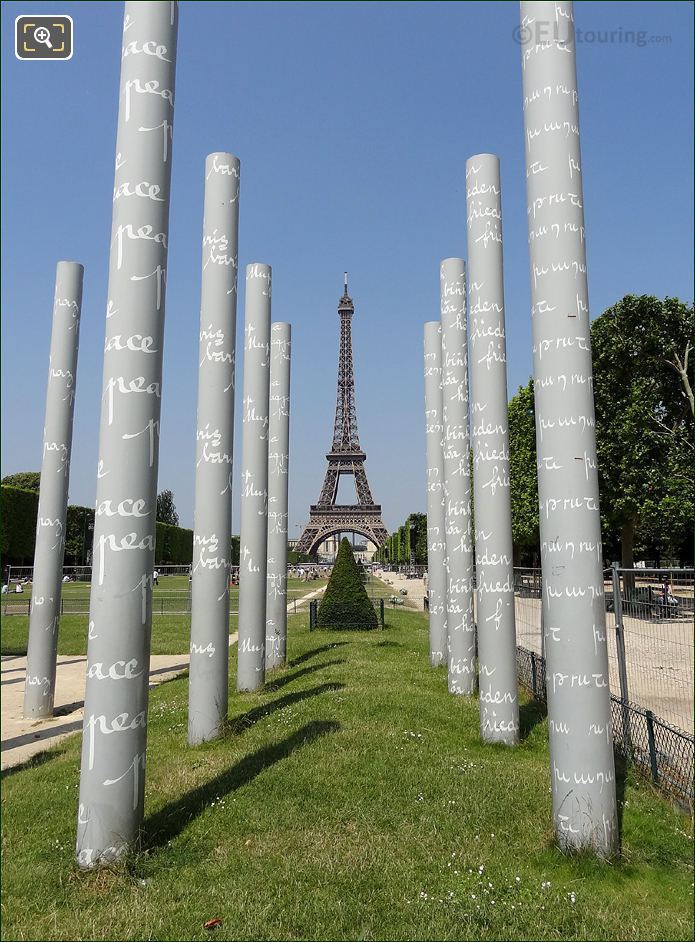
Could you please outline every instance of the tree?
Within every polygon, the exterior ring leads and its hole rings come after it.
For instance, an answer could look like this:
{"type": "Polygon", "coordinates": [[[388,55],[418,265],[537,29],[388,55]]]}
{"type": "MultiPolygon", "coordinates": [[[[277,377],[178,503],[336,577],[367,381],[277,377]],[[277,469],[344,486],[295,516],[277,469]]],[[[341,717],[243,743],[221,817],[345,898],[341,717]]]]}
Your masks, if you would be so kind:
{"type": "Polygon", "coordinates": [[[398,563],[404,565],[408,563],[410,555],[409,544],[409,531],[404,524],[398,530],[398,542],[399,550],[398,563]]]}
{"type": "Polygon", "coordinates": [[[330,579],[318,609],[318,627],[324,629],[341,630],[370,630],[378,627],[377,615],[363,584],[360,569],[355,559],[348,539],[344,537],[341,542],[330,579]]]}
{"type": "Polygon", "coordinates": [[[409,515],[405,521],[404,526],[405,562],[409,565],[412,554],[413,556],[414,545],[413,541],[414,535],[411,529],[411,519],[409,515]]]}
{"type": "Polygon", "coordinates": [[[678,553],[684,544],[692,542],[695,490],[692,399],[693,365],[689,361],[693,332],[693,308],[676,299],[628,295],[593,321],[591,330],[599,479],[602,511],[607,525],[620,531],[622,566],[633,567],[635,542],[654,546],[659,552],[678,553]]]}
{"type": "Polygon", "coordinates": [[[91,555],[93,539],[95,513],[94,509],[70,504],[67,509],[65,549],[64,554],[64,564],[78,566],[87,565],[91,555]]]}
{"type": "Polygon", "coordinates": [[[174,526],[179,526],[179,517],[175,506],[173,492],[167,489],[162,491],[157,498],[156,520],[174,526]]]}
{"type": "Polygon", "coordinates": [[[508,412],[511,493],[512,530],[515,556],[525,553],[537,553],[539,546],[539,521],[537,463],[535,428],[535,410],[533,379],[524,387],[520,387],[509,403],[508,412]]]}
{"type": "Polygon", "coordinates": [[[416,513],[410,515],[410,519],[415,528],[414,543],[415,563],[418,565],[427,565],[427,517],[425,513],[416,513]]]}
{"type": "Polygon", "coordinates": [[[20,488],[26,490],[39,492],[40,486],[40,472],[29,471],[27,472],[19,472],[5,476],[0,482],[0,484],[20,488]]]}

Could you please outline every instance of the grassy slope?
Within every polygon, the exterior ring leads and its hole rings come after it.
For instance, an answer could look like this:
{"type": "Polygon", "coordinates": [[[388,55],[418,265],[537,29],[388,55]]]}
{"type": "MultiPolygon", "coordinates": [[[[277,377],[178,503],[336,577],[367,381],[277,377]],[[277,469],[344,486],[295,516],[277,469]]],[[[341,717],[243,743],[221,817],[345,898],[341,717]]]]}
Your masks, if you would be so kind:
{"type": "Polygon", "coordinates": [[[386,632],[334,634],[290,627],[290,664],[261,694],[230,695],[230,734],[222,741],[191,750],[185,746],[187,681],[173,681],[152,691],[144,852],[123,872],[79,875],[72,866],[79,742],[74,738],[27,769],[3,778],[3,939],[203,939],[205,919],[222,917],[221,939],[686,939],[692,931],[692,847],[689,823],[640,781],[627,781],[623,821],[623,861],[609,866],[584,857],[565,859],[551,846],[546,729],[532,705],[522,708],[526,740],[515,752],[479,744],[477,703],[447,696],[444,671],[428,668],[426,623],[422,614],[391,611],[386,632]]]}

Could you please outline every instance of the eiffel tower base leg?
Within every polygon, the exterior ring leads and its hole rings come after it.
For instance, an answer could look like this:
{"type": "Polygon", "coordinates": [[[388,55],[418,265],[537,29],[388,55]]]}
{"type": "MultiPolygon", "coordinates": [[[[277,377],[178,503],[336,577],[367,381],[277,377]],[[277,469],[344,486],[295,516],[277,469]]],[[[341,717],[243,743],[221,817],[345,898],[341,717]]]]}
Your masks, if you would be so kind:
{"type": "Polygon", "coordinates": [[[336,505],[325,507],[313,505],[310,512],[310,519],[301,536],[296,548],[298,552],[313,555],[324,541],[341,532],[351,532],[358,533],[380,548],[389,536],[381,518],[381,509],[379,505],[364,506],[354,505],[336,505]]]}

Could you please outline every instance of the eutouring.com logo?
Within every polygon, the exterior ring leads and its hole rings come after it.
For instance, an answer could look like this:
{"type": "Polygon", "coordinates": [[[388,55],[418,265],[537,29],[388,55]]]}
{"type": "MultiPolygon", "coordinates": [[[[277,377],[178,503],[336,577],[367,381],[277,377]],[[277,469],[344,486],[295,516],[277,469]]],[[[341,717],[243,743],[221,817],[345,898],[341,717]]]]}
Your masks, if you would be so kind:
{"type": "Polygon", "coordinates": [[[535,21],[517,26],[512,33],[515,43],[522,45],[539,45],[556,42],[567,44],[574,42],[578,44],[631,45],[641,48],[651,45],[669,45],[672,41],[672,36],[651,34],[643,30],[626,29],[619,27],[612,29],[583,29],[575,26],[570,22],[542,21],[535,21]]]}

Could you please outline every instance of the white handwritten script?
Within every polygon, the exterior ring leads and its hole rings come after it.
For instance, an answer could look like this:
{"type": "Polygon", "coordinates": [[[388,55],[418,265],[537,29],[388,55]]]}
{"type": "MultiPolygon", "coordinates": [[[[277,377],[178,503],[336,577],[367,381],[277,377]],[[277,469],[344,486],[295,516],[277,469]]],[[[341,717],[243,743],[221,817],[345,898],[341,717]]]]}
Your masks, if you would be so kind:
{"type": "Polygon", "coordinates": [[[527,37],[522,46],[527,187],[527,215],[530,258],[534,352],[534,372],[543,598],[554,801],[559,837],[571,843],[592,843],[612,854],[616,823],[612,739],[606,735],[610,717],[594,411],[577,91],[575,83],[575,43],[571,4],[560,0],[552,5],[523,3],[522,31],[527,37]],[[595,766],[587,767],[585,756],[591,756],[595,766]]]}

